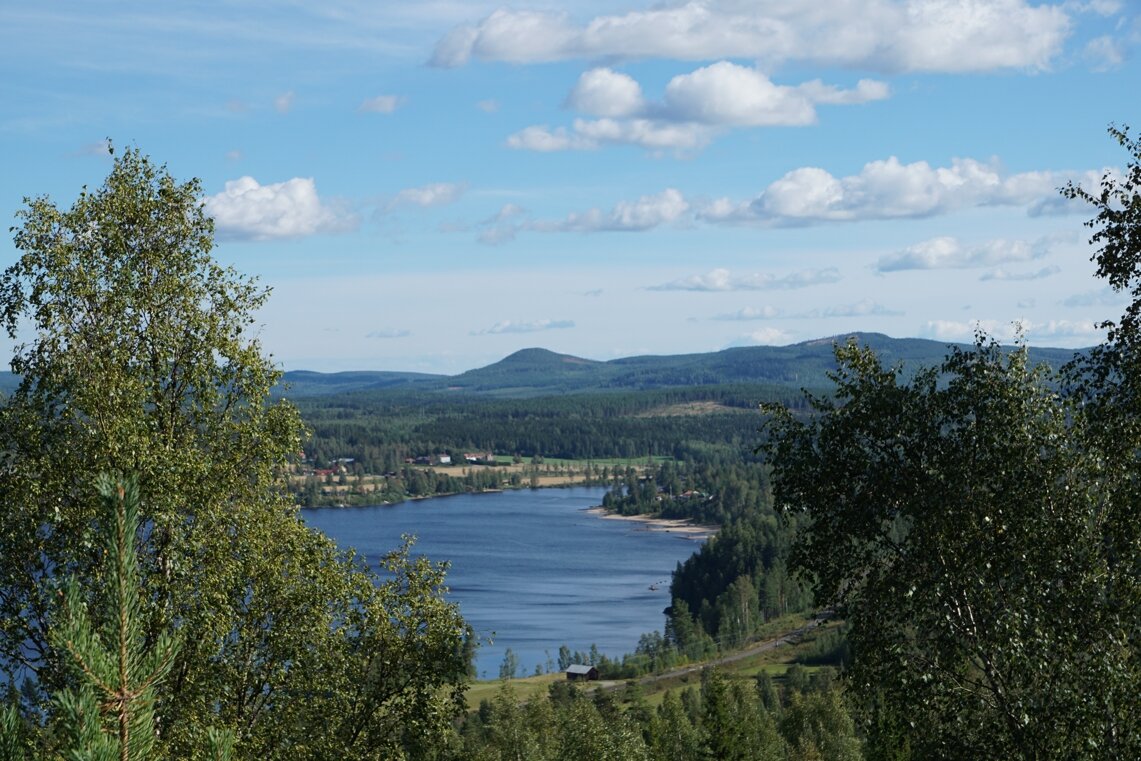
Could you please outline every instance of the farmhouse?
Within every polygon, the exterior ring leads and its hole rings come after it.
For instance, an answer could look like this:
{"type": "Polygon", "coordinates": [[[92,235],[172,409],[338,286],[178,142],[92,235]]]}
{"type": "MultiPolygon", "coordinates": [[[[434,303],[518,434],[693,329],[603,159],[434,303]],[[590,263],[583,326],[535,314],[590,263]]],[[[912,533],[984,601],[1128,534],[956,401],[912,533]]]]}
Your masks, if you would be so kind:
{"type": "Polygon", "coordinates": [[[566,674],[567,679],[573,681],[580,680],[591,681],[599,679],[599,673],[596,667],[587,665],[574,664],[567,667],[566,674]]]}

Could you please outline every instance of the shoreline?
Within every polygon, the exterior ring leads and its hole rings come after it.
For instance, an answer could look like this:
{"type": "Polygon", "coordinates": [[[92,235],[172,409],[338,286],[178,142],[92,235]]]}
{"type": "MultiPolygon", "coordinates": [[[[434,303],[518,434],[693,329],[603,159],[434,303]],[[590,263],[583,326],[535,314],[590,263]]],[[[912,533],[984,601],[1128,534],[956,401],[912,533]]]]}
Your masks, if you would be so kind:
{"type": "Polygon", "coordinates": [[[681,538],[691,541],[702,542],[713,536],[720,530],[720,526],[714,525],[693,523],[690,519],[674,519],[662,518],[649,515],[622,515],[614,512],[598,504],[598,506],[586,508],[582,511],[591,514],[605,520],[615,520],[632,522],[641,524],[645,530],[657,532],[678,534],[681,538]]]}
{"type": "Polygon", "coordinates": [[[530,485],[508,486],[497,488],[488,488],[469,491],[446,492],[408,496],[398,500],[377,502],[366,501],[311,505],[297,504],[297,509],[345,509],[379,507],[389,507],[407,503],[464,495],[498,493],[528,490],[539,490],[586,487],[588,488],[600,486],[609,489],[609,485],[604,484],[576,482],[550,483],[534,486],[530,485]]]}

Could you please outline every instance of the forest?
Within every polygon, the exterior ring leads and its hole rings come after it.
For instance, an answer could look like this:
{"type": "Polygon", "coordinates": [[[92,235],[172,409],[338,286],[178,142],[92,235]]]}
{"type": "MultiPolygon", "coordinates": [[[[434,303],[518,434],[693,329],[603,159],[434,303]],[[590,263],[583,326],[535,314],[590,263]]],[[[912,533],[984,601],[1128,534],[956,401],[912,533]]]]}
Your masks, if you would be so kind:
{"type": "Polygon", "coordinates": [[[0,756],[7,758],[748,759],[1141,758],[1141,564],[1141,364],[1141,140],[1109,128],[1130,159],[1124,174],[1106,174],[1097,193],[1070,184],[1062,194],[1088,204],[1098,275],[1133,300],[1119,320],[1105,322],[1106,341],[1059,364],[1036,363],[1025,346],[1001,347],[981,332],[972,346],[952,346],[936,364],[905,366],[856,337],[833,345],[833,370],[801,391],[767,378],[724,382],[684,362],[675,388],[647,382],[648,365],[611,368],[607,389],[543,396],[552,357],[531,353],[541,370],[499,387],[477,374],[463,400],[404,383],[291,399],[248,327],[268,293],[253,280],[217,264],[197,181],[179,182],[135,149],[120,152],[105,183],[62,210],[47,198],[29,198],[13,232],[22,257],[0,278],[0,305],[10,337],[29,324],[33,335],[11,358],[17,384],[1,408],[0,527],[0,756]],[[609,466],[609,509],[716,522],[721,530],[675,572],[663,634],[648,633],[628,660],[603,664],[618,679],[738,648],[786,613],[824,611],[844,622],[804,665],[748,679],[710,667],[695,685],[643,702],[633,681],[621,707],[607,690],[584,691],[560,682],[539,699],[519,700],[508,682],[473,711],[465,703],[473,637],[446,593],[445,569],[400,547],[372,568],[301,522],[292,478],[300,467],[337,463],[401,482],[392,497],[492,487],[406,465],[409,458],[470,450],[531,460],[637,458],[643,468],[609,466]],[[631,372],[642,386],[621,387],[631,372]]]}

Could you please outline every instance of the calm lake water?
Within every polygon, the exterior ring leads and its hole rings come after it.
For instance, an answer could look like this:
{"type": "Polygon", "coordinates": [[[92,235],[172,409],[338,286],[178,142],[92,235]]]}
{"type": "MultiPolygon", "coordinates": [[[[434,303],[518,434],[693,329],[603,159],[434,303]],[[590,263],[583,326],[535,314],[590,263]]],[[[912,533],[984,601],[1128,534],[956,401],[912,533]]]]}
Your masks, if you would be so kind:
{"type": "Polygon", "coordinates": [[[519,657],[520,676],[556,660],[560,644],[587,652],[592,644],[612,658],[634,650],[641,634],[664,628],[663,609],[669,605],[668,585],[673,568],[698,548],[700,543],[669,533],[648,531],[638,523],[608,520],[582,511],[601,502],[606,490],[600,486],[461,495],[376,507],[303,509],[305,520],[343,545],[353,547],[372,563],[399,544],[402,533],[417,535],[416,552],[436,561],[451,561],[447,582],[451,597],[481,640],[476,666],[480,677],[497,677],[507,647],[519,657]]]}

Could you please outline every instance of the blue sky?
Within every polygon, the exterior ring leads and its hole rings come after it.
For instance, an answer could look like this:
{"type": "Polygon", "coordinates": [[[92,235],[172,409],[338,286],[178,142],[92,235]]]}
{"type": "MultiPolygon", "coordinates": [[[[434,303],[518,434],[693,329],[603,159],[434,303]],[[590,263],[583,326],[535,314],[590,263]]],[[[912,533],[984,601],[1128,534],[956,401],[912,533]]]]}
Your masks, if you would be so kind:
{"type": "MultiPolygon", "coordinates": [[[[1006,340],[1020,324],[1031,344],[1077,347],[1099,340],[1093,323],[1119,314],[1123,301],[1093,278],[1085,209],[1064,204],[1055,190],[1069,180],[1089,184],[1127,159],[1104,132],[1109,123],[1141,125],[1141,4],[1128,0],[873,0],[520,3],[505,6],[473,0],[270,2],[43,2],[0,6],[1,210],[13,216],[25,196],[45,194],[68,206],[84,184],[99,185],[109,168],[103,141],[138,146],[180,178],[200,177],[219,235],[215,256],[274,289],[259,319],[262,343],[285,369],[463,371],[532,345],[592,358],[713,351],[734,345],[785,344],[858,330],[968,341],[977,324],[1006,340]]],[[[9,265],[19,252],[0,240],[0,265],[9,265]]]]}

